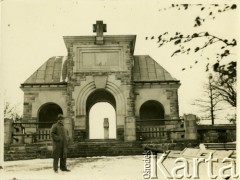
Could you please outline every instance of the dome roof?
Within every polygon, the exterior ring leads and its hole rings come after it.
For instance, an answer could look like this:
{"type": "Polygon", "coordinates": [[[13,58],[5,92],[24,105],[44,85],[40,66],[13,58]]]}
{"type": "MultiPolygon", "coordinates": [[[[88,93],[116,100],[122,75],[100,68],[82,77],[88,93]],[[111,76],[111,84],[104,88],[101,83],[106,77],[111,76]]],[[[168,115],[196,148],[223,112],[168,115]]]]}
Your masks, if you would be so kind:
{"type": "Polygon", "coordinates": [[[61,77],[65,77],[64,80],[66,77],[66,73],[63,72],[66,71],[66,66],[64,62],[65,62],[67,58],[63,56],[55,56],[50,58],[47,61],[31,75],[24,83],[25,84],[46,83],[58,83],[63,81],[63,78],[61,77]],[[64,64],[65,67],[63,67],[64,64]]]}
{"type": "Polygon", "coordinates": [[[160,65],[153,59],[148,55],[142,55],[138,56],[134,56],[134,81],[174,81],[178,81],[178,80],[172,77],[169,72],[168,72],[160,65]]]}

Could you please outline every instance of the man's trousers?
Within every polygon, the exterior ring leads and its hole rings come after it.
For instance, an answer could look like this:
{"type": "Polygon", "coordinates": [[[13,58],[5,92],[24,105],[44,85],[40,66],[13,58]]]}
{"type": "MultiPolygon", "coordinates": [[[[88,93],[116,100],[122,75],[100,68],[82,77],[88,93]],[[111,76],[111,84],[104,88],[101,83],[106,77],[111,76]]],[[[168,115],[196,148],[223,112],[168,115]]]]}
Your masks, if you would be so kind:
{"type": "MultiPolygon", "coordinates": [[[[62,170],[66,170],[67,169],[66,166],[66,158],[60,158],[60,169],[62,170]]],[[[54,158],[53,163],[53,167],[54,171],[57,171],[58,170],[58,166],[59,158],[54,158]]]]}

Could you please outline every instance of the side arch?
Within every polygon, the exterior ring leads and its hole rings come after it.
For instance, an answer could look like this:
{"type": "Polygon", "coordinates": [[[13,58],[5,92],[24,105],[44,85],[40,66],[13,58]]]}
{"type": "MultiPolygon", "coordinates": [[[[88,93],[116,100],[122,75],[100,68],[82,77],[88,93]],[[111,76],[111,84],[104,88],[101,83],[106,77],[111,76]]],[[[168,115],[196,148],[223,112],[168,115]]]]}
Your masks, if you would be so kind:
{"type": "Polygon", "coordinates": [[[165,117],[165,113],[164,106],[159,102],[155,100],[149,100],[145,102],[144,102],[141,106],[139,110],[140,119],[143,120],[160,119],[164,119],[165,117]]]}
{"type": "Polygon", "coordinates": [[[38,128],[51,128],[52,124],[56,122],[57,120],[57,115],[61,113],[62,115],[63,113],[63,111],[61,107],[57,104],[52,102],[48,102],[40,106],[40,108],[38,110],[38,122],[46,123],[48,124],[39,124],[38,128]]]}

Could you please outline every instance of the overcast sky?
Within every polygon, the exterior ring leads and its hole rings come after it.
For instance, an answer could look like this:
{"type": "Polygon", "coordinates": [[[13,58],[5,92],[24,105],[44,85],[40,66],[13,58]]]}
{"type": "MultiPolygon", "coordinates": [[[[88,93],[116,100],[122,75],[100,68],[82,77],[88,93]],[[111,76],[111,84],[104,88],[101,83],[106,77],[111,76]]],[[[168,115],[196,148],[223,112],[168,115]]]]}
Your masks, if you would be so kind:
{"type": "MultiPolygon", "coordinates": [[[[178,31],[185,33],[207,31],[224,38],[236,38],[239,24],[239,13],[232,11],[217,15],[215,20],[206,21],[200,28],[193,28],[193,20],[200,13],[193,9],[186,11],[178,11],[174,9],[163,11],[158,11],[170,5],[159,1],[119,1],[115,0],[107,1],[102,0],[98,1],[56,0],[5,0],[1,2],[2,8],[2,34],[1,74],[7,99],[14,103],[20,102],[22,109],[23,93],[19,87],[27,78],[49,58],[53,56],[66,56],[67,54],[62,36],[72,36],[95,35],[92,31],[92,25],[98,20],[103,20],[107,25],[107,35],[137,35],[135,51],[135,55],[149,55],[153,58],[176,78],[181,81],[181,86],[179,89],[179,102],[180,114],[187,113],[192,113],[196,114],[196,109],[191,105],[196,98],[201,97],[203,81],[207,79],[207,74],[205,70],[206,61],[204,57],[200,57],[196,55],[171,57],[171,55],[176,49],[170,45],[159,48],[156,41],[145,40],[146,36],[158,35],[167,31],[171,33],[178,31]],[[196,60],[200,62],[196,66],[194,63],[196,60]],[[188,71],[181,71],[187,66],[188,71]],[[192,69],[188,68],[193,65],[192,69]]],[[[235,53],[230,58],[236,58],[237,54],[235,53]]],[[[214,53],[214,48],[210,50],[214,53]]]]}

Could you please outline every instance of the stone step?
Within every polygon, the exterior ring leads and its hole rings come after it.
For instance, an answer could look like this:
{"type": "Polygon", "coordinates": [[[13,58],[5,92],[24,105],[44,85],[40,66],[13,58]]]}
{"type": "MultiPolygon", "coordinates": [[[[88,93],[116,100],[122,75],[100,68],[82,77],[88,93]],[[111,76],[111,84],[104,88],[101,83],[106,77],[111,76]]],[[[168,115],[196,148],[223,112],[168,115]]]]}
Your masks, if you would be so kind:
{"type": "MultiPolygon", "coordinates": [[[[108,156],[129,155],[140,155],[143,153],[143,149],[141,144],[137,142],[138,143],[120,142],[115,141],[101,142],[97,141],[93,141],[89,142],[81,142],[70,144],[68,150],[68,157],[72,158],[76,157],[97,156],[108,156]]],[[[6,150],[4,155],[4,159],[5,161],[16,160],[33,159],[38,158],[51,158],[52,156],[52,144],[50,143],[40,143],[42,144],[37,144],[17,145],[9,146],[6,150]]]]}

